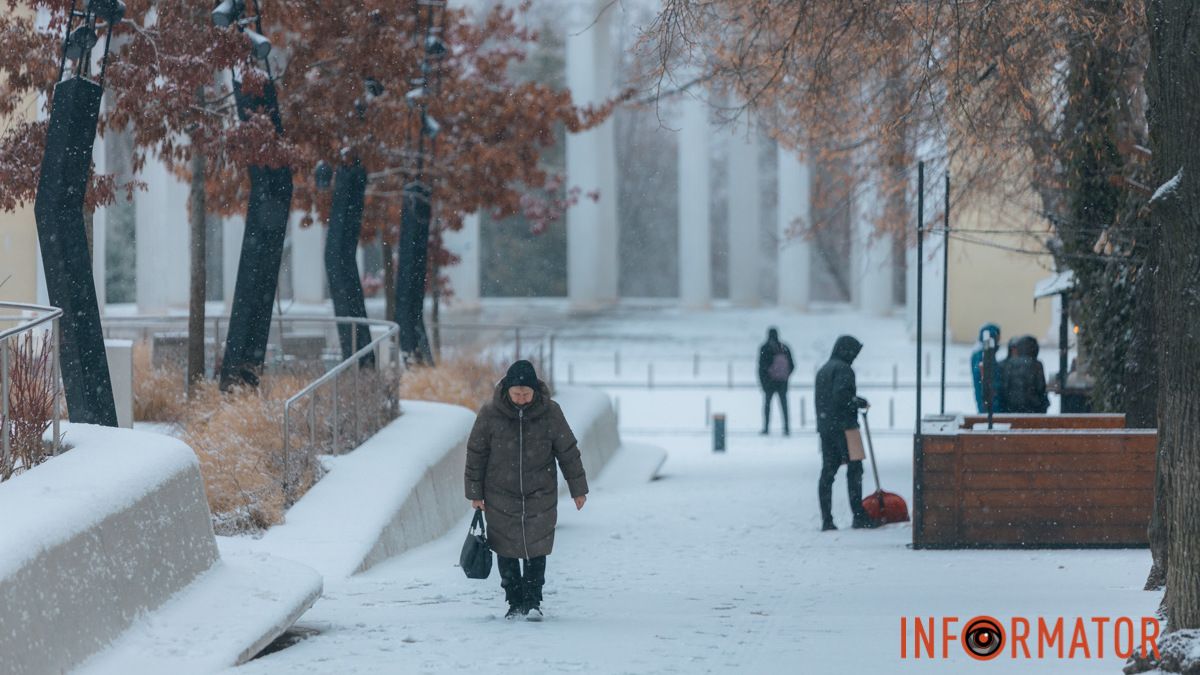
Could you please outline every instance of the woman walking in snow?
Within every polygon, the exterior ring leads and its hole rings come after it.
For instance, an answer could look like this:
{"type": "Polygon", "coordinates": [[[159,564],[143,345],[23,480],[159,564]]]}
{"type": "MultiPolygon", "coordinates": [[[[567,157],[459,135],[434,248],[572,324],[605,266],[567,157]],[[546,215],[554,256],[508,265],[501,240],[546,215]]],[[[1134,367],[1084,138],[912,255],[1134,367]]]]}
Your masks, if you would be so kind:
{"type": "Polygon", "coordinates": [[[534,622],[542,620],[541,604],[547,557],[552,551],[557,516],[558,480],[555,462],[561,470],[578,511],[583,508],[589,488],[576,439],[557,403],[551,400],[548,387],[537,378],[533,365],[528,360],[515,361],[495,389],[492,401],[482,406],[468,441],[465,475],[466,498],[485,513],[489,545],[496,554],[501,581],[509,607],[506,619],[524,617],[534,622]]]}

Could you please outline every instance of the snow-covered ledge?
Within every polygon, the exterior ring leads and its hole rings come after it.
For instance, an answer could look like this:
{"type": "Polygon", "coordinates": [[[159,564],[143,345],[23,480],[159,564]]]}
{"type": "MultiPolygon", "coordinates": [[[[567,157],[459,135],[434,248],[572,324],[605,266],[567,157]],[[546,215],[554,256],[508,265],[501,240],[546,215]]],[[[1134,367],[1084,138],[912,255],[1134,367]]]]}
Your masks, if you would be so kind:
{"type": "MultiPolygon", "coordinates": [[[[463,478],[466,442],[476,414],[464,407],[420,401],[403,401],[404,414],[351,453],[328,460],[329,472],[287,513],[285,523],[270,529],[261,540],[240,542],[239,546],[303,562],[328,578],[343,578],[366,570],[384,560],[441,537],[470,511],[464,495],[463,478]]],[[[608,397],[600,391],[583,388],[569,388],[555,395],[578,439],[588,476],[595,478],[620,446],[616,417],[608,397]]]]}
{"type": "Polygon", "coordinates": [[[64,672],[92,658],[120,671],[153,663],[171,667],[174,673],[232,666],[248,658],[280,633],[320,595],[321,581],[314,572],[292,562],[264,558],[225,563],[218,554],[197,458],[187,445],[169,437],[145,432],[80,425],[64,425],[65,441],[72,450],[0,485],[0,585],[0,652],[5,673],[64,672]],[[203,648],[195,655],[177,650],[188,641],[203,648]],[[190,611],[204,605],[224,608],[223,612],[190,611]],[[230,627],[230,615],[244,617],[230,627]]]}

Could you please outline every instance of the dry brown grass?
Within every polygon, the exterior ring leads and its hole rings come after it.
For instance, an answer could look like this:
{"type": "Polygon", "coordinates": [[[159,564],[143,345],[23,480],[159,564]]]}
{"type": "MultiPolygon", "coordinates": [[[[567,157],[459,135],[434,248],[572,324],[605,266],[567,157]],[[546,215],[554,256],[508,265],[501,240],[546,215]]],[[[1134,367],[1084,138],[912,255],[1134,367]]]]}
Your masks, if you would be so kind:
{"type": "MultiPolygon", "coordinates": [[[[215,529],[220,533],[260,531],[282,521],[285,509],[282,428],[284,400],[307,384],[308,378],[294,375],[264,376],[259,388],[238,388],[229,392],[221,392],[216,382],[205,382],[198,385],[190,401],[183,422],[183,437],[199,458],[215,529]]],[[[305,470],[288,472],[299,494],[303,494],[318,478],[315,464],[309,464],[305,470]]]]}
{"type": "Polygon", "coordinates": [[[491,400],[496,382],[504,375],[508,364],[498,360],[467,354],[446,355],[435,368],[415,367],[406,372],[401,381],[401,397],[406,399],[434,401],[455,404],[477,411],[484,403],[491,400]]]}
{"type": "MultiPolygon", "coordinates": [[[[284,457],[282,433],[284,401],[317,377],[319,372],[265,374],[258,389],[244,388],[222,393],[215,382],[202,382],[189,400],[183,390],[183,372],[177,368],[153,367],[148,348],[135,349],[135,419],[176,423],[181,436],[198,455],[216,531],[223,534],[258,532],[282,521],[287,507],[298,499],[320,478],[319,455],[349,451],[393,418],[389,388],[394,381],[388,374],[372,370],[360,371],[356,392],[351,371],[340,378],[338,415],[334,415],[330,388],[323,388],[310,408],[307,400],[294,411],[290,456],[284,457]],[[339,442],[335,445],[333,429],[336,418],[339,442]]],[[[405,398],[446,402],[476,410],[491,398],[495,382],[503,375],[507,363],[471,355],[449,355],[435,368],[416,368],[403,374],[400,394],[405,398]]]]}
{"type": "Polygon", "coordinates": [[[181,365],[155,366],[152,361],[151,346],[145,340],[135,344],[133,351],[134,407],[134,419],[138,421],[159,422],[178,424],[182,421],[187,409],[187,400],[183,389],[184,379],[184,369],[181,365]]]}

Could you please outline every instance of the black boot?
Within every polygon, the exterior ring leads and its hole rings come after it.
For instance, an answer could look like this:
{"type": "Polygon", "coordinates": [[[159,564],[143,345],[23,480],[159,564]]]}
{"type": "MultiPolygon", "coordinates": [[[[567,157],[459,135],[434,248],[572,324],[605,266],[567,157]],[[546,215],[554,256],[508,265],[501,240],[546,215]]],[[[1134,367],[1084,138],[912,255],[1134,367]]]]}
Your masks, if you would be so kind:
{"type": "Polygon", "coordinates": [[[863,469],[861,460],[849,462],[847,475],[848,495],[851,509],[854,516],[851,528],[858,529],[873,529],[881,525],[869,517],[862,504],[862,481],[863,469]]]}
{"type": "Polygon", "coordinates": [[[545,580],[546,557],[542,556],[525,561],[524,580],[526,619],[530,621],[541,621],[544,617],[540,607],[542,597],[542,590],[545,580]]]}
{"type": "Polygon", "coordinates": [[[520,560],[497,556],[497,565],[501,578],[501,585],[505,592],[505,597],[509,607],[505,619],[514,620],[526,615],[525,587],[521,575],[520,560]]]}

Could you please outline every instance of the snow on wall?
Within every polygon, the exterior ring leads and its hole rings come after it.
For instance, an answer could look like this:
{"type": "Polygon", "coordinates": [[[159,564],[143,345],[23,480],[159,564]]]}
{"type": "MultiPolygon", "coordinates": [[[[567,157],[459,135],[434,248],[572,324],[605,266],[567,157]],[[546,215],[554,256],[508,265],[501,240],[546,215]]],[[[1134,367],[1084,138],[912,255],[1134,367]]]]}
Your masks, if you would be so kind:
{"type": "MultiPolygon", "coordinates": [[[[618,429],[618,420],[609,397],[599,390],[582,387],[563,387],[558,389],[554,397],[561,407],[568,422],[576,436],[589,482],[594,482],[621,445],[618,429]]],[[[565,482],[560,477],[560,492],[567,494],[565,482]]]]}
{"type": "Polygon", "coordinates": [[[13,674],[61,672],[81,667],[91,672],[209,672],[243,662],[288,628],[321,594],[321,580],[315,572],[293,562],[261,556],[221,560],[197,459],[188,445],[167,435],[70,423],[63,428],[70,451],[0,485],[0,607],[0,672],[13,674]]]}
{"type": "MultiPolygon", "coordinates": [[[[346,577],[366,570],[384,560],[442,536],[469,512],[470,506],[464,495],[463,480],[466,441],[475,418],[474,412],[458,406],[420,401],[403,401],[404,414],[350,454],[329,460],[329,472],[287,513],[285,523],[273,528],[258,542],[245,542],[250,548],[302,562],[327,577],[346,577]]],[[[562,390],[555,396],[577,436],[589,478],[595,478],[620,445],[616,417],[607,396],[596,390],[572,388],[562,390]]]]}
{"type": "Polygon", "coordinates": [[[74,449],[0,485],[0,575],[0,648],[6,673],[63,672],[106,646],[140,615],[159,606],[219,560],[196,456],[183,442],[155,434],[85,425],[64,425],[65,441],[74,449]]]}

